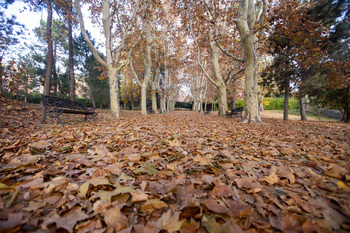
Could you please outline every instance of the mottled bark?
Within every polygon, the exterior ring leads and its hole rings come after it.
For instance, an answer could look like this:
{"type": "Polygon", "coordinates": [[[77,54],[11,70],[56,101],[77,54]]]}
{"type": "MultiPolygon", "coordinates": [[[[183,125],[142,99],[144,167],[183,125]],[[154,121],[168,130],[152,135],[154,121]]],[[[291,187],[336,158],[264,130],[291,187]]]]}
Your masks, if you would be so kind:
{"type": "Polygon", "coordinates": [[[259,115],[258,102],[258,90],[257,73],[258,55],[256,49],[257,38],[254,33],[254,27],[256,19],[255,16],[255,5],[253,0],[239,0],[239,9],[238,18],[236,22],[237,27],[239,31],[240,35],[242,41],[245,54],[245,114],[243,122],[249,123],[258,122],[262,122],[259,115]]]}
{"type": "Polygon", "coordinates": [[[48,45],[48,54],[46,70],[45,76],[44,87],[44,95],[50,95],[51,79],[53,63],[53,42],[51,34],[52,22],[52,8],[51,1],[49,0],[45,0],[46,6],[47,4],[48,13],[47,18],[46,33],[45,38],[48,45]]]}
{"type": "Polygon", "coordinates": [[[90,87],[89,88],[90,97],[92,102],[93,108],[96,108],[96,104],[93,93],[90,87]]]}
{"type": "Polygon", "coordinates": [[[72,0],[70,0],[71,4],[69,7],[69,13],[68,18],[69,16],[68,23],[68,28],[69,46],[69,68],[70,86],[70,99],[73,101],[75,101],[75,81],[74,68],[73,51],[73,47],[72,22],[72,4],[73,4],[72,0]]]}
{"type": "Polygon", "coordinates": [[[141,85],[141,114],[143,115],[147,115],[147,101],[146,103],[147,97],[147,83],[144,81],[141,85]]]}
{"type": "Polygon", "coordinates": [[[111,67],[108,71],[109,82],[110,92],[110,105],[111,111],[114,116],[118,118],[120,117],[120,111],[119,96],[118,77],[117,69],[111,67]]]}
{"type": "Polygon", "coordinates": [[[305,108],[304,100],[302,96],[299,100],[300,107],[300,111],[301,119],[302,121],[306,121],[307,119],[305,108]]]}
{"type": "Polygon", "coordinates": [[[282,119],[287,120],[288,120],[288,108],[289,102],[290,92],[290,88],[289,79],[286,79],[285,82],[285,88],[284,105],[284,112],[283,116],[284,118],[282,119]]]}

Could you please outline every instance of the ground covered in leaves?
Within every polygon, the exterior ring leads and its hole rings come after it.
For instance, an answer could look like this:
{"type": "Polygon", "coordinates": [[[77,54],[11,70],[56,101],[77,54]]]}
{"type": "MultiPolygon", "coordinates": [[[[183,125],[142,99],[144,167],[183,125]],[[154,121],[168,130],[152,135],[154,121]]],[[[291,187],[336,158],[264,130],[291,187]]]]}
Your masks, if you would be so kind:
{"type": "Polygon", "coordinates": [[[161,115],[140,116],[137,112],[122,112],[122,119],[114,119],[105,111],[100,111],[96,121],[82,122],[82,116],[70,115],[63,117],[64,126],[54,124],[56,120],[51,120],[46,124],[39,124],[43,112],[40,105],[32,105],[0,99],[0,232],[150,232],[311,232],[350,232],[350,125],[341,123],[287,121],[265,118],[262,124],[242,124],[238,118],[228,118],[189,112],[173,112],[161,115]]]}

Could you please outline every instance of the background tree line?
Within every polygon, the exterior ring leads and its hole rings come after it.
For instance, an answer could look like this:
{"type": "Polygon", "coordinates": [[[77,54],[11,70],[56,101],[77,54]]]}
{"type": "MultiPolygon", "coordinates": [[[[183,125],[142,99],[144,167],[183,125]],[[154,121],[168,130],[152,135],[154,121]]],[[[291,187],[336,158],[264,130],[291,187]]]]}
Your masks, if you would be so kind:
{"type": "MultiPolygon", "coordinates": [[[[158,113],[162,113],[173,110],[177,99],[193,102],[192,110],[205,111],[212,103],[212,110],[217,106],[219,115],[224,115],[228,108],[237,106],[235,101],[245,99],[245,122],[261,122],[259,112],[264,105],[264,97],[284,95],[284,120],[288,119],[288,101],[291,95],[299,99],[302,120],[306,120],[305,111],[305,99],[309,100],[315,106],[339,109],[343,113],[345,122],[350,119],[349,44],[349,0],[273,1],[263,1],[243,0],[237,1],[181,0],[165,1],[135,0],[126,0],[115,2],[91,0],[83,2],[89,9],[89,17],[103,29],[105,52],[100,51],[91,35],[86,31],[80,1],[44,0],[46,1],[24,0],[33,11],[48,10],[47,19],[35,30],[38,40],[37,45],[28,45],[28,53],[22,54],[17,60],[6,63],[1,62],[1,75],[0,89],[1,95],[27,96],[28,90],[37,85],[38,76],[44,87],[44,94],[53,94],[75,100],[78,90],[82,91],[81,95],[91,100],[94,107],[110,107],[114,116],[119,117],[120,103],[125,108],[134,109],[140,105],[142,115],[147,115],[147,107],[158,113]],[[79,24],[81,33],[73,36],[79,24]],[[53,20],[53,11],[58,17],[53,20]]],[[[1,7],[1,18],[3,30],[1,30],[1,61],[11,46],[19,42],[19,36],[23,27],[17,23],[15,17],[7,18],[3,13],[12,1],[6,1],[1,7]]]]}

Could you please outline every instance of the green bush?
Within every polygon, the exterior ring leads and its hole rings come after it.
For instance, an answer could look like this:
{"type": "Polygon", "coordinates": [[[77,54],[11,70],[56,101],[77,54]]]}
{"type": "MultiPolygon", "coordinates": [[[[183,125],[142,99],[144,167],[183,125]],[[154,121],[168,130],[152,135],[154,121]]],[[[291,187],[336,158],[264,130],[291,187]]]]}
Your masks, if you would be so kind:
{"type": "Polygon", "coordinates": [[[236,108],[243,107],[245,107],[245,101],[243,100],[239,100],[237,101],[236,102],[236,108]]]}
{"type": "Polygon", "coordinates": [[[93,105],[92,106],[92,101],[90,99],[86,98],[77,98],[76,101],[82,103],[86,105],[86,107],[92,107],[93,105]]]}
{"type": "MultiPolygon", "coordinates": [[[[265,111],[266,110],[283,110],[284,108],[284,98],[265,98],[263,102],[265,111]]],[[[290,98],[289,100],[288,107],[290,109],[299,109],[299,100],[294,98],[290,98]]]]}
{"type": "Polygon", "coordinates": [[[41,102],[41,97],[40,93],[37,92],[33,92],[29,94],[28,93],[27,100],[29,103],[40,104],[41,102]]]}

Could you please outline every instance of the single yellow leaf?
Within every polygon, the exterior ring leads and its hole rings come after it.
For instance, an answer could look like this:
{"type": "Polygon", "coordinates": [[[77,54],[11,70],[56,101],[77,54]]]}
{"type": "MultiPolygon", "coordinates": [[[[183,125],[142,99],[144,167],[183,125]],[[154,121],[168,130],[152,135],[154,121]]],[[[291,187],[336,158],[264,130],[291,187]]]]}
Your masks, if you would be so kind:
{"type": "Polygon", "coordinates": [[[82,185],[80,186],[79,191],[85,198],[86,196],[86,194],[89,188],[90,182],[88,181],[86,182],[82,185]]]}
{"type": "Polygon", "coordinates": [[[343,181],[338,181],[337,183],[338,187],[344,189],[346,191],[350,192],[350,187],[349,187],[342,182],[343,181]]]}
{"type": "Polygon", "coordinates": [[[0,183],[0,189],[11,189],[16,188],[12,185],[13,186],[8,186],[2,183],[0,183]]]}

